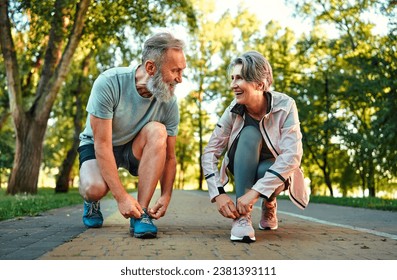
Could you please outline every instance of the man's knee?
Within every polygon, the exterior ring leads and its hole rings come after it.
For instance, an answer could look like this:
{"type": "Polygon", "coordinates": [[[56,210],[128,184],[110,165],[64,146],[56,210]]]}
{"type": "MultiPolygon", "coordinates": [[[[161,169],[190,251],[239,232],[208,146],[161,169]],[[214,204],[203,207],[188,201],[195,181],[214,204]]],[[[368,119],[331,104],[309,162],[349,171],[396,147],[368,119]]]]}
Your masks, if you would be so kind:
{"type": "Polygon", "coordinates": [[[79,189],[80,195],[87,201],[97,201],[99,200],[107,194],[108,190],[107,188],[99,187],[95,185],[88,185],[90,186],[80,187],[79,189]]]}
{"type": "Polygon", "coordinates": [[[91,170],[86,171],[89,165],[85,166],[86,162],[85,162],[80,170],[80,178],[79,191],[81,195],[85,200],[90,201],[95,201],[99,200],[106,195],[108,191],[108,187],[103,179],[100,174],[96,174],[91,170]]]}
{"type": "Polygon", "coordinates": [[[162,148],[165,144],[166,146],[167,135],[167,131],[165,125],[161,123],[157,122],[151,122],[146,125],[146,134],[147,144],[157,146],[162,148]]]}

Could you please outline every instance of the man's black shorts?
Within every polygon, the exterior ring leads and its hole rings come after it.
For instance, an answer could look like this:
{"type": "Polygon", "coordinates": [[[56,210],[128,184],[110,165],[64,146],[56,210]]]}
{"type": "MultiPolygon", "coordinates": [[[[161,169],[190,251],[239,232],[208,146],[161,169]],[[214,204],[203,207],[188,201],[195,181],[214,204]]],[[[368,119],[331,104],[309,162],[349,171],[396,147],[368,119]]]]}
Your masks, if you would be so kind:
{"type": "MultiPolygon", "coordinates": [[[[124,145],[118,146],[113,146],[113,151],[116,162],[118,168],[122,167],[128,170],[131,175],[138,176],[139,160],[134,157],[132,150],[132,140],[124,145]]],[[[79,168],[86,160],[96,159],[94,144],[86,144],[78,148],[79,156],[79,168]]]]}

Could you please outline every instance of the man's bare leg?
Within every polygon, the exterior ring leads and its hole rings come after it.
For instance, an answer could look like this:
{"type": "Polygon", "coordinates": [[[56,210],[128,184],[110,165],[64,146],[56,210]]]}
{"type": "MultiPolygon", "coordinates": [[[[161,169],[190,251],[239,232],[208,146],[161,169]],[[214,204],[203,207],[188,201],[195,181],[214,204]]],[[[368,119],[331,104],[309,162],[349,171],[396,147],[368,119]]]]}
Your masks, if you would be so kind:
{"type": "Polygon", "coordinates": [[[166,156],[167,140],[167,132],[165,127],[163,124],[156,122],[150,122],[142,129],[134,141],[132,147],[134,156],[140,161],[138,173],[139,180],[138,185],[138,201],[142,208],[148,208],[153,195],[160,178],[162,176],[164,168],[166,156]]]}
{"type": "Polygon", "coordinates": [[[80,169],[80,178],[79,191],[84,200],[89,201],[97,201],[106,195],[109,189],[104,181],[100,172],[98,164],[96,159],[92,159],[84,162],[83,163],[80,169]]]}
{"type": "Polygon", "coordinates": [[[83,222],[86,227],[93,228],[97,228],[102,226],[103,222],[103,216],[100,210],[99,200],[106,195],[109,190],[106,184],[101,175],[98,164],[96,159],[84,161],[80,169],[80,178],[79,191],[84,200],[84,205],[83,222]]]}

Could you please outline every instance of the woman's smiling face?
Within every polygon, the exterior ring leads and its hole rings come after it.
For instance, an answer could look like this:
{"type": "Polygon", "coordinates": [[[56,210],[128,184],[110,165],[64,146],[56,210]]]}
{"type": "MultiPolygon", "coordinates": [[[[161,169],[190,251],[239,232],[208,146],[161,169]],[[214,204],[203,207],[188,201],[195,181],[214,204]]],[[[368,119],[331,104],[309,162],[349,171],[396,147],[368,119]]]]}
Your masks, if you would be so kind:
{"type": "Polygon", "coordinates": [[[241,104],[245,104],[249,103],[249,102],[254,95],[255,91],[255,83],[246,81],[241,75],[242,64],[236,64],[233,68],[231,74],[231,88],[234,92],[237,103],[241,104]]]}

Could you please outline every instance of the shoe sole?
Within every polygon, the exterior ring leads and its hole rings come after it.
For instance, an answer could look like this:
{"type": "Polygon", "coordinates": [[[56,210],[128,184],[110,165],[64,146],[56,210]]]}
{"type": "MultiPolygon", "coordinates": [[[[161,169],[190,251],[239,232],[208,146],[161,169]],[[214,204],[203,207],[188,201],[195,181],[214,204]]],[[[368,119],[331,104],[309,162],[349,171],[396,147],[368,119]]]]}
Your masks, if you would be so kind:
{"type": "Polygon", "coordinates": [[[242,237],[238,237],[231,235],[230,240],[234,242],[235,242],[252,243],[256,241],[256,238],[254,237],[245,236],[241,238],[242,237]]]}
{"type": "Polygon", "coordinates": [[[143,233],[133,233],[133,235],[135,238],[148,239],[152,239],[157,237],[157,233],[147,232],[143,233]]]}
{"type": "Polygon", "coordinates": [[[272,227],[262,227],[259,223],[259,229],[262,230],[275,230],[279,227],[278,226],[272,227]]]}
{"type": "Polygon", "coordinates": [[[84,227],[85,226],[87,228],[101,228],[103,224],[104,223],[89,225],[85,224],[83,220],[84,227]]]}
{"type": "Polygon", "coordinates": [[[150,239],[155,238],[157,237],[157,233],[149,232],[140,233],[136,233],[134,232],[134,228],[130,228],[130,235],[137,238],[146,239],[150,239]]]}
{"type": "Polygon", "coordinates": [[[101,228],[102,226],[103,225],[99,225],[89,226],[85,225],[86,228],[101,228]]]}

